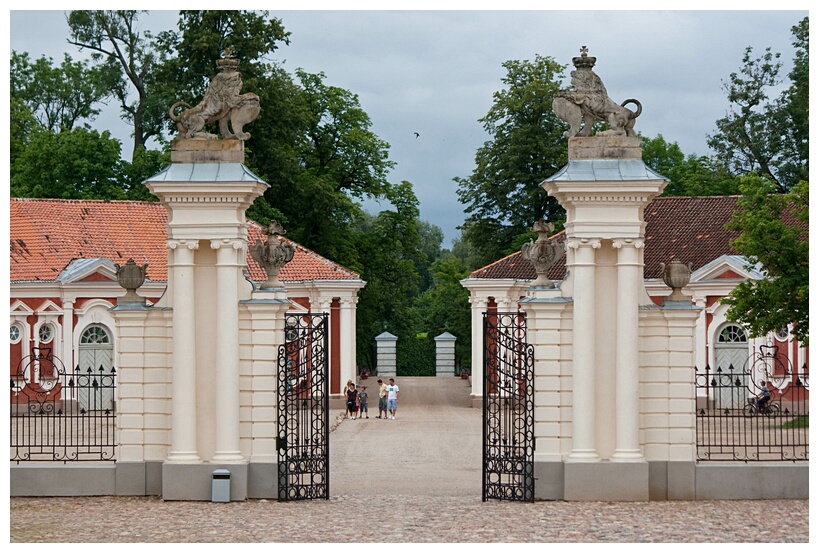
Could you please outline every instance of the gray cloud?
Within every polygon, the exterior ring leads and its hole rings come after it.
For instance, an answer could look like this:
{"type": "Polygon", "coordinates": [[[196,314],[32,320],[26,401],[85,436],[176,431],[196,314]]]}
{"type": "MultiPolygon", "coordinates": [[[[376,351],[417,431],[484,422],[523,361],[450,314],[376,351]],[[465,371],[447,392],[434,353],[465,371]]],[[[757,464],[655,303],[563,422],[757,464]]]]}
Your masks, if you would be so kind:
{"type": "MultiPolygon", "coordinates": [[[[745,47],[752,46],[759,54],[768,46],[781,53],[786,76],[793,55],[790,28],[809,12],[805,11],[271,11],[292,34],[290,46],[283,46],[272,55],[290,71],[300,67],[310,72],[325,72],[327,83],[356,92],[378,135],[391,144],[391,158],[398,164],[390,179],[411,181],[421,204],[421,217],[444,229],[446,247],[458,234],[456,228],[464,219],[463,208],[457,201],[453,177],[466,177],[473,171],[475,150],[488,138],[478,121],[490,109],[493,93],[502,87],[503,61],[545,55],[568,67],[582,44],[598,59],[596,69],[613,99],[639,98],[644,108],[636,129],[649,137],[661,134],[669,141],[677,141],[685,153],[707,154],[706,137],[729,108],[720,82],[739,69],[745,47]]],[[[42,53],[60,60],[63,50],[78,55],[65,41],[68,29],[62,12],[11,12],[11,49],[28,52],[36,58],[42,53]]],[[[96,122],[126,143],[131,132],[118,121],[117,109],[111,109],[96,122]]],[[[174,12],[151,12],[146,29],[175,28],[177,18],[174,12]]]]}

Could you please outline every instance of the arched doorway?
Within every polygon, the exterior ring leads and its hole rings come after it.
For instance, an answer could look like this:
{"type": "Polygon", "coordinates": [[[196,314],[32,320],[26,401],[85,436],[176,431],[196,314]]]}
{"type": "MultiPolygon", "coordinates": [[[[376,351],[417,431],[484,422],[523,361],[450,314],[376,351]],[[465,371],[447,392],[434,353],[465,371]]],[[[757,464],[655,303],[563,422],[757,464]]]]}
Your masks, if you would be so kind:
{"type": "MultiPolygon", "coordinates": [[[[99,377],[102,372],[105,376],[110,375],[113,367],[113,343],[109,330],[101,324],[91,324],[84,329],[80,337],[79,345],[78,366],[80,377],[93,379],[99,377]]],[[[78,400],[80,408],[86,410],[108,410],[113,409],[113,388],[108,386],[96,386],[80,386],[78,400]]]]}
{"type": "Polygon", "coordinates": [[[749,357],[747,333],[737,323],[727,322],[719,329],[714,349],[715,361],[715,367],[723,375],[728,375],[732,385],[720,386],[718,390],[719,395],[717,405],[723,408],[741,408],[746,401],[749,382],[747,372],[744,370],[749,357]],[[735,384],[738,378],[739,385],[735,384]]]}

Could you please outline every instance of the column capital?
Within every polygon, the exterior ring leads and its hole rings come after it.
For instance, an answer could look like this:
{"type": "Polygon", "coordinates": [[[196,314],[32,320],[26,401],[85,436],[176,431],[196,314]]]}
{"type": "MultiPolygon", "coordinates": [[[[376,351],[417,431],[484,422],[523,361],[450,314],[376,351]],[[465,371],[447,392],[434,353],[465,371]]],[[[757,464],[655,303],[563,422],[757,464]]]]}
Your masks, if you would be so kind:
{"type": "Polygon", "coordinates": [[[343,297],[339,298],[339,300],[341,307],[351,307],[357,304],[359,299],[356,295],[352,297],[343,297]]]}
{"type": "Polygon", "coordinates": [[[232,247],[235,251],[243,248],[244,244],[244,240],[236,238],[224,238],[222,239],[214,239],[210,240],[210,247],[215,250],[218,250],[223,247],[232,247]]]}
{"type": "Polygon", "coordinates": [[[186,248],[190,250],[197,250],[199,246],[198,240],[172,239],[168,239],[166,242],[167,247],[172,250],[181,249],[186,248]]]}
{"type": "Polygon", "coordinates": [[[612,240],[612,244],[614,248],[619,249],[627,246],[631,246],[637,249],[644,247],[645,242],[643,238],[616,238],[612,240]]]}
{"type": "Polygon", "coordinates": [[[570,238],[566,240],[566,247],[573,249],[578,249],[583,246],[590,247],[594,249],[597,249],[601,247],[601,239],[595,238],[570,238]]]}
{"type": "Polygon", "coordinates": [[[489,301],[488,297],[484,296],[469,296],[469,303],[474,306],[480,308],[486,308],[489,301]]]}

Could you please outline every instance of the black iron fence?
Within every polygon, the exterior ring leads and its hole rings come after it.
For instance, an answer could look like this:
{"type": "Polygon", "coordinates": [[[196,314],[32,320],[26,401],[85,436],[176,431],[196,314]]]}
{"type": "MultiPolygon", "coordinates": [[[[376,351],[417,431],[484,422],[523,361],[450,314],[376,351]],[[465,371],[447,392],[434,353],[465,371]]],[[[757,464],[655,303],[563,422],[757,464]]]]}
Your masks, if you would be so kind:
{"type": "Polygon", "coordinates": [[[761,346],[758,352],[738,369],[731,365],[726,368],[719,367],[713,371],[708,367],[696,376],[697,409],[696,424],[698,461],[807,461],[809,457],[809,376],[807,364],[794,372],[784,353],[780,354],[775,346],[761,346]],[[770,399],[762,401],[768,394],[770,399]]]}
{"type": "Polygon", "coordinates": [[[10,424],[10,460],[15,463],[34,461],[114,461],[116,449],[116,416],[115,403],[116,369],[103,367],[67,370],[49,348],[32,348],[31,354],[23,358],[11,375],[10,424]]]}

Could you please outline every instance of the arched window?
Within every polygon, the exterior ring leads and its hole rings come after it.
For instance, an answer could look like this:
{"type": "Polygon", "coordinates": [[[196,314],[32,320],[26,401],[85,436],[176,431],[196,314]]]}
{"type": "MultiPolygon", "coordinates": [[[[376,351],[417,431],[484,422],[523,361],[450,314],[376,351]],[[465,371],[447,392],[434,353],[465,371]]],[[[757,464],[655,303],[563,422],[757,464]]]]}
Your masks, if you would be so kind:
{"type": "Polygon", "coordinates": [[[83,331],[80,340],[80,344],[110,344],[110,338],[105,328],[99,325],[91,325],[83,331]]]}
{"type": "Polygon", "coordinates": [[[747,335],[741,327],[732,323],[730,323],[723,327],[719,334],[717,343],[721,344],[740,343],[747,344],[747,335]]]}

